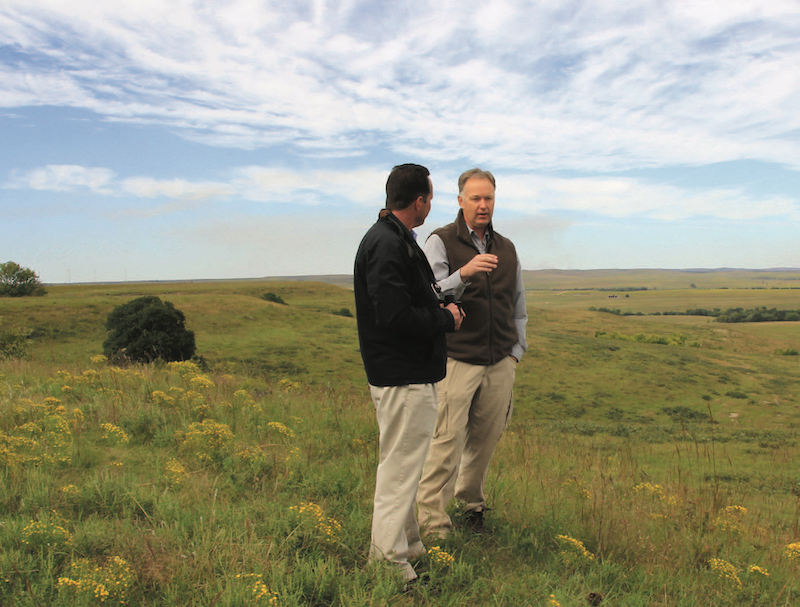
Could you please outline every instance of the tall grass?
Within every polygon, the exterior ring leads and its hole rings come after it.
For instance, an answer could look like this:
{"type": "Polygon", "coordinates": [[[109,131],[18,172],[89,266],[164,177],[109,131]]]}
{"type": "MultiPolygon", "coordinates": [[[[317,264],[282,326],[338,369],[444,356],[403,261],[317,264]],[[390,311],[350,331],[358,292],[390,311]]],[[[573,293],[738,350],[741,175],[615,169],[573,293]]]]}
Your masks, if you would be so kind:
{"type": "MultiPolygon", "coordinates": [[[[348,294],[315,285],[285,290],[269,284],[289,304],[276,311],[258,297],[259,287],[237,296],[243,315],[270,315],[296,337],[278,337],[279,347],[304,348],[307,335],[319,334],[319,348],[333,358],[311,361],[306,372],[268,370],[213,354],[207,370],[190,362],[116,368],[97,355],[100,343],[51,333],[29,359],[0,361],[0,595],[1,605],[503,605],[794,605],[800,600],[800,476],[797,471],[796,358],[774,356],[771,342],[734,329],[723,337],[700,326],[683,328],[698,347],[595,338],[595,330],[642,333],[638,321],[584,312],[531,310],[530,351],[519,366],[516,414],[490,468],[488,534],[476,536],[459,526],[446,540],[428,539],[429,552],[415,566],[431,580],[408,591],[390,569],[366,564],[377,453],[377,427],[358,361],[349,361],[355,336],[352,320],[330,314],[346,305],[348,294]]],[[[186,296],[187,325],[221,343],[210,322],[208,286],[186,296]]],[[[52,308],[27,317],[34,326],[64,326],[64,317],[52,308]]],[[[649,323],[646,333],[670,335],[675,326],[649,323]]]]}

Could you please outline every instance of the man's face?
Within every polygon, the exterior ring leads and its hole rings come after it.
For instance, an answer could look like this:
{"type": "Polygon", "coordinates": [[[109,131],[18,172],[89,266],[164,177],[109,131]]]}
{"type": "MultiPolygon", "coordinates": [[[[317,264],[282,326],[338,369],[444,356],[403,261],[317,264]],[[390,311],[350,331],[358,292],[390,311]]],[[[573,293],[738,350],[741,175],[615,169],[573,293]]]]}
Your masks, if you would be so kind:
{"type": "Polygon", "coordinates": [[[495,188],[489,179],[482,177],[471,177],[465,183],[462,191],[457,200],[463,212],[466,223],[482,237],[492,218],[494,203],[495,188]]]}
{"type": "Polygon", "coordinates": [[[431,208],[431,204],[433,196],[433,186],[430,177],[428,179],[430,188],[430,192],[428,196],[423,198],[424,201],[419,208],[416,220],[417,221],[416,225],[418,226],[422,225],[430,212],[431,208]]]}

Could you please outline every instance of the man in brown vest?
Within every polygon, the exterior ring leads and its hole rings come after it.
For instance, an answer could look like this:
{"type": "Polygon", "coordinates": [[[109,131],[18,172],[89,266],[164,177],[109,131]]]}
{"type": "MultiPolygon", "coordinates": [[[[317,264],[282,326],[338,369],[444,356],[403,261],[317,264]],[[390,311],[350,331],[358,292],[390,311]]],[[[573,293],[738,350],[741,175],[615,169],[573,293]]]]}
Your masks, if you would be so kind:
{"type": "Polygon", "coordinates": [[[443,538],[453,526],[445,509],[453,498],[463,504],[467,526],[477,532],[485,532],[483,516],[486,509],[484,486],[489,464],[495,448],[510,419],[512,410],[512,392],[516,366],[527,347],[525,332],[527,317],[520,263],[514,245],[493,230],[492,219],[495,200],[495,178],[490,172],[475,168],[459,177],[459,212],[455,222],[432,232],[424,249],[440,288],[461,301],[465,313],[460,332],[447,334],[447,376],[438,385],[439,410],[434,436],[428,452],[418,491],[419,523],[443,538]]]}

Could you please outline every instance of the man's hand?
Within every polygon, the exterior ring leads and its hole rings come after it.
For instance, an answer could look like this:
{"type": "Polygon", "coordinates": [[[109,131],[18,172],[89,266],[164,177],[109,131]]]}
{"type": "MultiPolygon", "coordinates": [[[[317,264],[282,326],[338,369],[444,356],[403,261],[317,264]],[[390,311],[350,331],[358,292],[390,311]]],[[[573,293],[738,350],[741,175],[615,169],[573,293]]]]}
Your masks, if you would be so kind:
{"type": "Polygon", "coordinates": [[[460,269],[461,279],[465,280],[480,272],[484,272],[489,273],[497,267],[498,257],[492,254],[479,254],[474,256],[471,260],[460,269]]]}
{"type": "Polygon", "coordinates": [[[455,330],[459,330],[465,315],[463,311],[459,306],[454,303],[450,303],[444,308],[450,311],[454,318],[455,324],[455,330]]]}

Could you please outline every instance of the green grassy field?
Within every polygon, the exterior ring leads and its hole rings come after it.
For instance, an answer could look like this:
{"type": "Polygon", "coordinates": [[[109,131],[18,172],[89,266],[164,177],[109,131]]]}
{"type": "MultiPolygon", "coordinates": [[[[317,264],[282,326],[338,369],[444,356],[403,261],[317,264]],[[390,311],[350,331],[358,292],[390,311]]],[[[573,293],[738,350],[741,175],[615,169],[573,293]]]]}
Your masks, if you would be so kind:
{"type": "Polygon", "coordinates": [[[390,571],[366,564],[377,446],[377,429],[358,350],[355,320],[340,313],[354,310],[352,291],[345,286],[305,281],[262,281],[50,286],[46,298],[0,299],[0,331],[20,326],[31,333],[28,359],[0,359],[0,605],[470,605],[615,606],[796,605],[800,600],[800,471],[797,466],[800,419],[800,357],[779,353],[800,347],[800,323],[721,324],[704,317],[646,315],[657,312],[736,307],[800,308],[799,272],[618,271],[614,272],[526,272],[529,351],[518,366],[513,420],[497,451],[487,484],[490,498],[489,536],[474,536],[460,528],[416,564],[431,582],[408,593],[390,571]],[[105,318],[114,306],[143,294],[157,294],[182,310],[197,339],[199,363],[116,368],[101,359],[105,318]],[[606,307],[644,316],[624,316],[589,310],[606,307]],[[286,306],[263,300],[266,291],[282,297],[286,306]]]}

